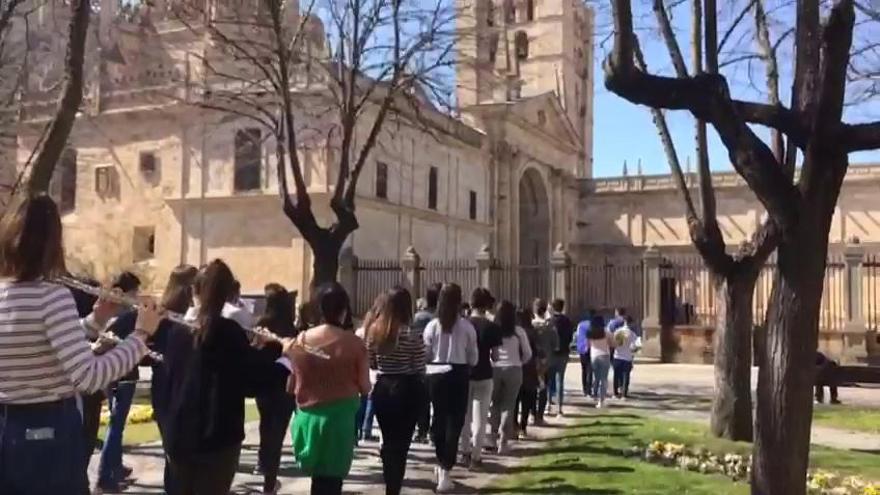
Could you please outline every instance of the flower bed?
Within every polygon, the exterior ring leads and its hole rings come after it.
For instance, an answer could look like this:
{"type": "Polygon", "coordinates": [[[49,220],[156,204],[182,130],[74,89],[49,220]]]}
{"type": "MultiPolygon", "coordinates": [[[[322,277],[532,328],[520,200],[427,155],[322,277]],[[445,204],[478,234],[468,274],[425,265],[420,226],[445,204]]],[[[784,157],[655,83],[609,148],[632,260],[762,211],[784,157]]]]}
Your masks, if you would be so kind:
{"type": "MultiPolygon", "coordinates": [[[[709,474],[720,474],[728,477],[737,482],[746,482],[751,474],[751,457],[730,453],[722,455],[717,455],[705,449],[688,447],[684,445],[658,441],[654,441],[646,446],[634,446],[627,452],[628,456],[641,458],[645,461],[685,470],[709,474]]],[[[843,476],[825,471],[808,472],[807,487],[810,495],[880,495],[880,484],[867,481],[855,476],[843,476]]]]}
{"type": "MultiPolygon", "coordinates": [[[[126,425],[148,423],[154,420],[153,408],[148,405],[132,405],[126,422],[126,425]]],[[[109,410],[105,405],[101,412],[100,423],[103,427],[109,425],[110,414],[109,410]]]]}

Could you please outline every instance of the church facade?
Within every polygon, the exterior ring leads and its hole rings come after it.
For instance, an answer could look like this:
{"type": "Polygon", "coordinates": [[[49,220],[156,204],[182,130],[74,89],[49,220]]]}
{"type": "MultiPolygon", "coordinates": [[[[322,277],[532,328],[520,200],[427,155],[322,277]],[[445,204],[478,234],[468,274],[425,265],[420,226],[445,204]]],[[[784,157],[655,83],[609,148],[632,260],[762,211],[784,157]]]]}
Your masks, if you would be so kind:
{"type": "MultiPolygon", "coordinates": [[[[310,280],[311,258],[307,245],[281,210],[271,135],[245,119],[188,105],[184,98],[168,98],[191,91],[183,82],[197,78],[192,53],[205,49],[198,37],[168,14],[168,1],[125,12],[114,0],[103,0],[88,39],[86,99],[51,188],[62,209],[69,263],[74,270],[102,278],[123,269],[136,269],[153,289],[160,288],[172,267],[184,263],[199,265],[219,257],[227,261],[241,281],[244,293],[260,293],[266,282],[279,282],[304,293],[310,280]]],[[[592,122],[590,61],[592,13],[575,0],[518,1],[458,0],[469,21],[459,21],[459,29],[479,44],[458,43],[459,57],[470,62],[458,66],[460,114],[453,118],[427,104],[421,109],[436,125],[429,131],[400,117],[389,118],[359,180],[356,203],[360,228],[348,239],[349,249],[361,259],[397,259],[412,245],[424,259],[470,259],[486,244],[498,259],[511,263],[546,263],[553,245],[568,246],[574,238],[579,191],[577,177],[590,177],[592,122]]],[[[38,141],[54,102],[51,80],[58,77],[58,50],[49,35],[40,48],[51,62],[30,84],[18,133],[18,165],[23,166],[38,141]]],[[[305,140],[298,151],[319,221],[329,224],[336,152],[332,141],[305,140]]],[[[301,106],[322,105],[314,82],[307,75],[293,91],[301,106]]],[[[324,48],[323,29],[317,17],[303,23],[311,31],[315,52],[324,48]]],[[[63,19],[64,11],[38,19],[63,19]]],[[[305,111],[300,126],[313,125],[305,111]]],[[[293,22],[300,13],[287,12],[293,22]]]]}

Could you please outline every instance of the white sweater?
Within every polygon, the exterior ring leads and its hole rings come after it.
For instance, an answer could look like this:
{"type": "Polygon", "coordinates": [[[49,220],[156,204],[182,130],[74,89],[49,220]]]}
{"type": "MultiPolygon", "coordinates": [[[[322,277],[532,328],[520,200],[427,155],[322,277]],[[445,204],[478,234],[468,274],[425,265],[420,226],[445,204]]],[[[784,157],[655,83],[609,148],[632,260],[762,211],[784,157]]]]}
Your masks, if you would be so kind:
{"type": "Polygon", "coordinates": [[[514,336],[504,337],[501,345],[494,350],[495,358],[493,361],[493,367],[499,368],[512,367],[518,367],[529,361],[532,356],[532,351],[526,333],[521,327],[516,326],[514,336]]]}

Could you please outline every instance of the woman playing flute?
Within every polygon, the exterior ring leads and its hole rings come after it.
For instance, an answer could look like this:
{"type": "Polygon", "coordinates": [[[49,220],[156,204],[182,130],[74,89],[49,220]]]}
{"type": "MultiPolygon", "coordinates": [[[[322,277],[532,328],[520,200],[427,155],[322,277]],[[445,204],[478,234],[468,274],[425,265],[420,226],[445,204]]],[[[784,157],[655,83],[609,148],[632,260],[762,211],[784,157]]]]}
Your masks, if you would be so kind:
{"type": "Polygon", "coordinates": [[[64,493],[84,493],[88,488],[81,416],[77,406],[76,394],[95,392],[128,373],[148,352],[146,341],[156,330],[161,315],[154,302],[146,301],[141,305],[135,331],[115,348],[99,357],[92,352],[87,336],[96,334],[116,311],[115,305],[101,299],[97,302],[91,315],[80,321],[70,290],[46,280],[65,273],[61,222],[56,204],[47,195],[25,195],[15,199],[0,223],[0,493],[33,494],[64,493]],[[46,475],[47,466],[51,467],[51,476],[46,475]]]}
{"type": "Polygon", "coordinates": [[[169,495],[208,495],[228,493],[237,469],[244,432],[244,398],[282,387],[290,373],[287,358],[279,359],[283,349],[279,342],[266,342],[262,335],[257,334],[254,339],[263,349],[252,347],[248,336],[236,322],[222,316],[223,307],[234,288],[234,278],[228,266],[222,260],[215,260],[206,267],[198,292],[198,314],[195,330],[170,327],[165,348],[164,366],[168,379],[166,414],[163,423],[163,436],[172,478],[169,495]]]}

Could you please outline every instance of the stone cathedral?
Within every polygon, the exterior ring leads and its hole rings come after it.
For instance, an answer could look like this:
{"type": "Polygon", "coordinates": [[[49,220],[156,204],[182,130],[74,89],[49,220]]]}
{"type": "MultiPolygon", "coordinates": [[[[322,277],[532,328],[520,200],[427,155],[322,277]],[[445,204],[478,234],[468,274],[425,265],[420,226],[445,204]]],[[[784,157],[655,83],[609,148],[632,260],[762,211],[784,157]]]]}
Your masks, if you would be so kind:
{"type": "MultiPolygon", "coordinates": [[[[563,247],[578,264],[618,257],[639,257],[649,245],[671,252],[692,252],[679,199],[669,176],[643,176],[640,166],[625,168],[622,177],[594,179],[592,145],[605,132],[622,132],[626,129],[594,129],[594,13],[580,0],[456,0],[459,10],[456,78],[456,115],[443,114],[426,99],[420,109],[442,132],[429,133],[398,118],[387,123],[359,181],[357,201],[360,228],[350,237],[347,249],[361,259],[399,259],[411,245],[425,260],[470,259],[486,245],[497,260],[513,265],[543,265],[556,247],[563,247]]],[[[203,76],[194,61],[210,50],[210,40],[196,35],[171,14],[174,0],[138,3],[102,0],[92,22],[87,46],[85,103],[53,182],[52,192],[62,208],[68,254],[72,267],[101,278],[122,269],[136,269],[155,288],[161,286],[169,270],[180,263],[199,265],[219,256],[227,261],[241,280],[244,293],[259,293],[266,282],[275,281],[304,292],[310,277],[311,261],[307,246],[281,210],[272,142],[252,121],[198,108],[168,94],[187,95],[203,76]]],[[[66,7],[59,1],[55,9],[46,3],[35,15],[31,45],[41,63],[29,73],[18,126],[17,160],[4,160],[4,178],[12,161],[25,165],[55,105],[65,42],[54,33],[65,24],[66,7]]],[[[880,242],[880,166],[852,166],[830,235],[835,247],[857,237],[868,248],[880,242]]],[[[716,175],[721,226],[731,247],[748,238],[765,213],[735,173],[716,175]]],[[[320,221],[331,219],[328,201],[334,182],[334,143],[305,139],[298,152],[320,221]]],[[[285,21],[308,29],[301,48],[312,56],[327,56],[325,27],[318,17],[303,18],[294,1],[285,12],[285,21]]],[[[311,95],[325,90],[307,74],[292,89],[301,106],[320,105],[311,95]]]]}
{"type": "MultiPolygon", "coordinates": [[[[199,265],[219,256],[229,262],[247,293],[261,292],[264,284],[272,280],[303,291],[310,277],[311,263],[308,247],[280,208],[272,142],[264,138],[260,147],[247,144],[264,132],[242,118],[199,109],[164,94],[189,91],[188,83],[200,77],[194,60],[209,49],[208,44],[170,14],[173,2],[155,2],[139,7],[113,0],[102,0],[89,37],[86,74],[88,79],[84,107],[54,178],[52,192],[62,206],[68,256],[73,267],[100,277],[132,266],[159,287],[171,268],[182,263],[199,265]]],[[[553,245],[569,246],[574,239],[579,178],[591,177],[592,115],[592,12],[578,0],[458,0],[460,40],[456,47],[460,63],[456,74],[460,111],[453,117],[439,112],[428,100],[420,110],[440,124],[434,134],[395,118],[388,121],[359,181],[357,203],[360,228],[348,239],[353,253],[362,259],[399,258],[410,245],[425,259],[471,258],[487,244],[499,259],[512,263],[545,264],[553,245]]],[[[53,82],[60,77],[59,41],[52,36],[50,19],[63,24],[67,8],[60,4],[55,10],[39,12],[38,46],[48,62],[30,79],[18,139],[18,166],[26,162],[54,105],[53,82]]],[[[331,217],[328,202],[333,182],[333,144],[313,141],[298,150],[319,219],[327,223],[331,217]]],[[[317,55],[326,50],[324,27],[318,16],[301,22],[309,31],[301,48],[317,55]]],[[[312,105],[315,85],[293,88],[302,105],[312,105]]],[[[300,14],[293,3],[285,14],[288,23],[301,23],[300,14]]]]}

